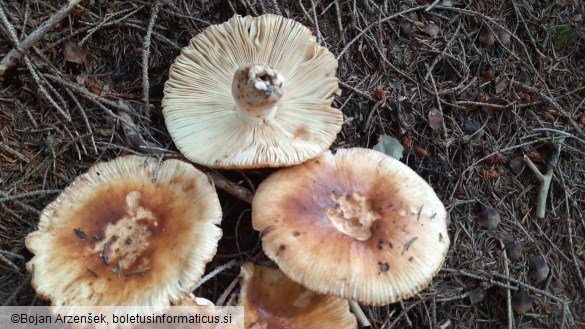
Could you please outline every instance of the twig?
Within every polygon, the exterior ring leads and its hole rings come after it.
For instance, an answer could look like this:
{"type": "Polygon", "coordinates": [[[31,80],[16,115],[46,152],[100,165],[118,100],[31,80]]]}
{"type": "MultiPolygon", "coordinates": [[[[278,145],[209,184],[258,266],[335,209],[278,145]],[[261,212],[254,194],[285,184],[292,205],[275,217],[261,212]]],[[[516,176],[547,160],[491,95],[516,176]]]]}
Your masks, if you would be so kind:
{"type": "Polygon", "coordinates": [[[573,135],[564,131],[559,130],[550,128],[536,128],[532,130],[535,131],[545,131],[557,133],[565,137],[568,137],[576,139],[578,141],[584,145],[585,145],[585,140],[580,139],[580,138],[573,135]]]}
{"type": "MultiPolygon", "coordinates": [[[[71,0],[52,16],[20,43],[16,39],[15,46],[0,62],[0,76],[2,76],[6,70],[16,64],[17,61],[21,59],[28,49],[44,36],[48,31],[52,29],[55,24],[65,18],[73,8],[83,0],[71,0]]],[[[1,5],[0,8],[0,17],[2,21],[7,20],[1,5]]]]}
{"type": "Polygon", "coordinates": [[[150,87],[148,75],[148,66],[150,51],[151,40],[155,22],[158,13],[161,6],[159,1],[155,1],[152,6],[151,13],[151,17],[149,22],[144,40],[143,46],[142,59],[142,79],[143,95],[142,100],[144,104],[144,109],[147,110],[149,109],[149,91],[150,87]]]}
{"type": "Polygon", "coordinates": [[[365,123],[363,127],[363,132],[368,132],[371,127],[373,119],[375,114],[379,114],[381,106],[385,105],[386,99],[385,97],[384,99],[377,101],[372,108],[369,113],[365,123]]]}
{"type": "Polygon", "coordinates": [[[224,306],[224,304],[227,298],[233,290],[237,284],[240,280],[240,277],[236,277],[224,291],[220,296],[217,301],[216,304],[216,306],[224,306]]]}
{"type": "Polygon", "coordinates": [[[358,303],[354,301],[349,301],[349,305],[352,312],[353,312],[357,319],[361,327],[371,327],[371,324],[362,310],[358,303]]]}
{"type": "Polygon", "coordinates": [[[216,186],[219,188],[241,200],[251,204],[253,199],[253,193],[249,190],[237,184],[230,181],[218,173],[210,170],[207,174],[216,186]]]}
{"type": "MultiPolygon", "coordinates": [[[[357,87],[352,86],[342,81],[339,82],[341,86],[347,88],[360,95],[364,97],[365,97],[371,101],[377,101],[376,99],[369,94],[365,92],[358,89],[357,88],[357,87]]],[[[361,83],[360,84],[361,86],[361,83]]]]}
{"type": "Polygon", "coordinates": [[[222,272],[233,267],[240,265],[237,261],[233,260],[230,261],[216,268],[201,279],[198,283],[194,289],[194,290],[198,288],[211,279],[221,272],[222,272]]]}
{"type": "Polygon", "coordinates": [[[131,148],[141,151],[154,154],[159,156],[164,154],[164,151],[154,144],[147,141],[143,138],[133,120],[132,116],[126,112],[120,112],[119,116],[125,119],[121,122],[122,126],[127,142],[131,148]]]}
{"type": "MultiPolygon", "coordinates": [[[[18,46],[14,49],[19,49],[19,55],[18,59],[24,56],[25,63],[33,78],[40,92],[59,113],[65,117],[68,122],[71,122],[71,118],[69,114],[64,111],[55,101],[44,87],[43,82],[37,72],[35,67],[30,59],[24,54],[24,50],[18,48],[20,44],[19,43],[14,26],[10,22],[4,13],[2,4],[0,1],[0,20],[8,31],[12,41],[18,46]]],[[[5,59],[11,54],[8,54],[0,63],[0,76],[2,76],[5,71],[8,67],[8,63],[14,63],[9,57],[7,63],[4,63],[4,59],[5,59]]],[[[32,44],[27,47],[28,49],[32,44]]]]}
{"type": "Polygon", "coordinates": [[[272,1],[274,8],[275,11],[277,15],[282,16],[282,13],[277,0],[272,0],[272,1]]]}
{"type": "Polygon", "coordinates": [[[132,8],[120,11],[111,15],[108,15],[85,35],[81,41],[78,42],[80,47],[84,45],[86,41],[90,39],[93,34],[103,27],[103,25],[109,22],[118,16],[124,14],[126,15],[116,21],[121,21],[133,15],[144,8],[145,6],[143,5],[136,8],[132,8]],[[125,13],[131,12],[129,14],[125,13]]]}
{"type": "Polygon", "coordinates": [[[411,307],[407,308],[405,305],[404,300],[400,300],[400,304],[403,309],[404,316],[407,322],[408,326],[412,328],[413,326],[413,324],[408,315],[407,309],[408,311],[410,308],[411,307]]]}
{"type": "Polygon", "coordinates": [[[27,158],[19,152],[11,148],[11,147],[4,143],[0,141],[0,148],[2,148],[4,149],[9,153],[16,157],[25,162],[27,162],[30,160],[27,158]]]}
{"type": "Polygon", "coordinates": [[[434,90],[435,97],[437,102],[437,106],[442,119],[442,125],[444,137],[446,145],[445,149],[447,158],[449,158],[449,147],[453,141],[452,138],[450,141],[448,134],[446,124],[444,118],[443,110],[441,104],[440,98],[438,92],[435,80],[432,74],[432,68],[430,68],[426,63],[425,65],[428,71],[426,79],[430,78],[433,90],[434,90]]]}
{"type": "MultiPolygon", "coordinates": [[[[511,301],[511,294],[510,289],[506,289],[506,293],[507,315],[507,323],[508,329],[513,329],[514,327],[513,317],[513,313],[511,301]]],[[[503,241],[500,239],[498,239],[500,246],[502,250],[502,256],[504,260],[504,264],[505,276],[509,278],[510,274],[509,271],[509,262],[503,241]]],[[[510,284],[509,280],[505,283],[510,284]]]]}
{"type": "Polygon", "coordinates": [[[6,264],[14,270],[14,271],[19,272],[20,272],[21,269],[17,266],[11,261],[5,257],[0,253],[0,261],[4,262],[6,264]]]}
{"type": "Polygon", "coordinates": [[[560,144],[555,144],[550,158],[547,162],[547,169],[544,175],[540,171],[527,155],[524,155],[524,160],[537,178],[540,183],[540,187],[538,195],[536,212],[536,216],[541,219],[545,217],[546,202],[550,186],[552,179],[553,172],[559,160],[561,146],[563,139],[560,144]]]}
{"type": "Polygon", "coordinates": [[[68,88],[63,88],[66,92],[74,102],[76,105],[81,114],[87,129],[90,135],[95,154],[99,153],[98,152],[93,133],[93,130],[90,124],[87,116],[83,107],[79,101],[75,96],[72,91],[68,88]]]}
{"type": "Polygon", "coordinates": [[[48,92],[45,88],[39,74],[38,74],[36,69],[29,58],[25,55],[24,61],[33,78],[35,81],[40,92],[55,109],[69,122],[71,122],[71,118],[70,114],[65,112],[57,103],[48,92]]]}
{"type": "MultiPolygon", "coordinates": [[[[38,215],[42,212],[37,209],[27,204],[17,200],[13,201],[27,211],[32,213],[33,214],[38,215]]],[[[9,195],[0,190],[0,196],[4,196],[5,197],[9,196],[9,195]]]]}
{"type": "Polygon", "coordinates": [[[62,192],[62,190],[35,190],[37,191],[32,191],[16,195],[9,195],[4,197],[0,197],[0,203],[10,201],[36,196],[41,195],[56,194],[62,192]]]}
{"type": "MultiPolygon", "coordinates": [[[[575,248],[573,240],[572,218],[570,215],[569,208],[570,210],[569,200],[567,196],[567,188],[566,190],[564,175],[560,175],[562,185],[563,185],[565,203],[566,213],[565,217],[567,221],[568,240],[569,242],[571,257],[581,284],[581,288],[585,293],[585,280],[581,271],[581,267],[577,258],[575,254],[575,248]]],[[[579,209],[577,205],[575,204],[575,200],[573,200],[574,205],[574,209],[579,209]]]]}
{"type": "Polygon", "coordinates": [[[527,85],[518,81],[512,81],[512,84],[527,92],[536,94],[540,97],[547,103],[555,108],[555,110],[559,112],[563,118],[564,118],[574,127],[581,137],[585,138],[585,134],[583,131],[571,116],[559,105],[555,99],[546,95],[539,90],[533,87],[527,85]]]}
{"type": "Polygon", "coordinates": [[[384,18],[376,21],[372,23],[365,27],[362,31],[346,44],[344,48],[340,51],[336,58],[339,60],[352,45],[361,37],[367,32],[374,27],[380,24],[391,20],[403,15],[420,10],[421,9],[427,8],[427,4],[422,6],[419,6],[407,9],[384,18]]]}
{"type": "Polygon", "coordinates": [[[93,102],[99,107],[107,113],[113,117],[123,122],[125,119],[116,114],[102,104],[103,103],[107,105],[115,108],[122,111],[127,112],[131,110],[126,106],[124,106],[100,96],[96,95],[85,88],[73,82],[66,80],[61,77],[57,75],[49,74],[44,74],[45,77],[50,79],[72,89],[73,91],[77,92],[81,95],[93,102]]]}
{"type": "Polygon", "coordinates": [[[403,308],[403,309],[399,315],[398,315],[394,321],[387,326],[389,328],[393,328],[398,322],[402,316],[405,316],[411,328],[412,326],[412,324],[410,320],[407,315],[408,311],[413,308],[419,305],[423,301],[416,301],[418,302],[413,302],[412,304],[405,308],[402,302],[403,308]]]}
{"type": "MultiPolygon", "coordinates": [[[[426,75],[423,80],[427,80],[432,73],[432,71],[437,63],[443,58],[447,51],[451,49],[452,44],[456,39],[459,33],[460,28],[462,27],[462,23],[459,23],[453,35],[450,39],[445,46],[444,50],[437,56],[435,58],[430,66],[429,67],[426,63],[427,71],[426,75]]],[[[435,3],[430,6],[436,5],[437,0],[435,3]]],[[[429,9],[428,7],[427,10],[429,9]]]]}
{"type": "Polygon", "coordinates": [[[441,0],[436,0],[428,6],[425,10],[427,12],[428,12],[436,6],[440,1],[441,0]]]}

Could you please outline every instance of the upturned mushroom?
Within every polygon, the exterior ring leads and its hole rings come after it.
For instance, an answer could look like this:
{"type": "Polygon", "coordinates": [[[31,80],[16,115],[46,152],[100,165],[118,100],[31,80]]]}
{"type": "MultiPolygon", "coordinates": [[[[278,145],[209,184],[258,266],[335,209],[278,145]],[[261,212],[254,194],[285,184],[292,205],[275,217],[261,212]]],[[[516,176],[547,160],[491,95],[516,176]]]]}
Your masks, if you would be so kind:
{"type": "Polygon", "coordinates": [[[78,177],[51,203],[41,213],[37,231],[30,233],[26,240],[26,246],[35,255],[27,264],[27,268],[32,274],[32,286],[41,297],[48,299],[56,306],[135,306],[138,313],[175,304],[191,292],[204,272],[206,263],[214,256],[222,231],[218,226],[223,215],[215,188],[208,180],[207,176],[187,163],[176,160],[168,160],[159,165],[157,159],[134,156],[125,156],[111,161],[96,164],[86,173],[78,177]]]}
{"type": "Polygon", "coordinates": [[[244,328],[249,329],[272,328],[308,329],[315,328],[326,328],[353,329],[357,328],[357,319],[350,311],[348,301],[337,297],[311,292],[301,285],[292,281],[280,270],[263,266],[247,263],[241,266],[241,285],[240,302],[244,307],[244,328]]]}
{"type": "Polygon", "coordinates": [[[294,165],[318,156],[332,144],[341,128],[343,113],[331,106],[333,94],[340,92],[336,75],[337,61],[329,51],[317,43],[308,28],[293,20],[269,14],[257,17],[234,17],[223,24],[212,26],[193,38],[188,46],[184,48],[171,67],[162,103],[166,126],[177,147],[185,157],[194,162],[211,167],[222,168],[245,168],[278,167],[294,165]]]}
{"type": "Polygon", "coordinates": [[[384,305],[412,296],[427,286],[444,261],[449,245],[445,208],[430,186],[406,165],[382,153],[370,149],[354,148],[337,150],[335,154],[328,152],[301,165],[280,170],[268,177],[259,187],[253,201],[252,219],[254,228],[260,232],[264,250],[267,256],[276,262],[282,271],[293,280],[314,291],[341,297],[371,305],[384,305]]]}

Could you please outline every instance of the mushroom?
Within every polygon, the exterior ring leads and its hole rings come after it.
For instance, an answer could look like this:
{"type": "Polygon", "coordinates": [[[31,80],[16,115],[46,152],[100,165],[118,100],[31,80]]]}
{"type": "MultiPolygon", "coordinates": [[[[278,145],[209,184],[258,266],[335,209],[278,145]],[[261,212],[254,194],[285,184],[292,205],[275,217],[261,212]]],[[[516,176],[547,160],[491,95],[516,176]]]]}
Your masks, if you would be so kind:
{"type": "Polygon", "coordinates": [[[244,307],[244,328],[248,329],[259,328],[300,328],[304,329],[317,328],[326,328],[353,329],[357,328],[357,321],[355,316],[350,312],[347,300],[310,291],[301,285],[292,281],[280,270],[268,267],[246,263],[241,266],[241,285],[240,302],[244,307]]]}
{"type": "Polygon", "coordinates": [[[335,154],[328,151],[321,156],[299,165],[277,171],[261,183],[253,200],[252,221],[254,228],[260,232],[264,250],[267,256],[276,262],[283,272],[293,280],[316,292],[334,295],[369,305],[384,305],[408,298],[426,287],[442,265],[449,246],[445,208],[430,186],[405,164],[380,152],[368,148],[339,149],[335,154]]]}
{"type": "Polygon", "coordinates": [[[35,255],[27,264],[27,268],[32,274],[32,286],[41,297],[51,300],[54,306],[135,306],[138,314],[178,302],[192,290],[204,272],[206,263],[214,256],[222,231],[218,226],[222,217],[221,207],[214,187],[208,180],[207,176],[187,163],[176,160],[168,160],[159,165],[158,159],[130,155],[95,165],[79,177],[42,211],[37,231],[30,233],[26,239],[26,246],[35,255]]]}
{"type": "Polygon", "coordinates": [[[340,92],[336,75],[337,61],[329,51],[317,43],[308,28],[293,20],[269,14],[257,17],[245,17],[235,16],[223,24],[212,26],[193,38],[188,46],[184,48],[171,67],[162,103],[166,126],[177,147],[185,157],[194,162],[211,167],[222,168],[247,168],[278,167],[294,165],[318,156],[332,144],[341,128],[343,116],[340,110],[331,107],[332,95],[340,92]]]}

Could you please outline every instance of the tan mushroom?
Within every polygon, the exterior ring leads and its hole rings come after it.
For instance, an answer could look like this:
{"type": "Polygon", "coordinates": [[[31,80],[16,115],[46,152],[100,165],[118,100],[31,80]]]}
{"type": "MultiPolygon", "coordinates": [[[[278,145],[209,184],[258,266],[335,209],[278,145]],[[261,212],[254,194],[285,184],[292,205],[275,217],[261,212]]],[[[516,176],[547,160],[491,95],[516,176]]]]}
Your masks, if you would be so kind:
{"type": "Polygon", "coordinates": [[[218,226],[223,215],[214,187],[208,180],[207,176],[188,164],[177,160],[168,160],[159,165],[157,159],[134,156],[125,156],[111,161],[94,165],[87,173],[80,176],[43,210],[37,229],[26,238],[26,246],[35,255],[26,267],[32,274],[32,286],[41,297],[51,300],[53,305],[85,306],[128,305],[136,306],[139,313],[176,303],[191,291],[204,272],[206,263],[214,256],[222,232],[218,226]]]}
{"type": "Polygon", "coordinates": [[[446,210],[430,186],[406,165],[382,153],[368,149],[339,149],[336,154],[328,152],[301,165],[276,171],[259,186],[253,201],[252,219],[254,228],[260,232],[264,250],[268,257],[275,261],[285,274],[313,291],[329,294],[372,305],[388,304],[412,296],[427,286],[444,261],[449,245],[446,221],[446,210]]]}
{"type": "Polygon", "coordinates": [[[234,17],[223,24],[212,26],[193,38],[188,46],[184,48],[171,67],[162,103],[166,126],[178,149],[191,161],[211,167],[238,168],[280,167],[297,164],[319,155],[331,145],[341,128],[342,112],[331,107],[332,95],[339,92],[336,75],[337,61],[327,49],[317,44],[309,29],[294,20],[269,14],[256,17],[234,17]]]}
{"type": "Polygon", "coordinates": [[[301,285],[292,281],[280,270],[254,264],[246,263],[241,268],[242,285],[240,297],[240,301],[244,308],[244,328],[248,329],[281,328],[299,329],[324,328],[351,329],[357,328],[357,321],[354,315],[350,312],[347,300],[331,296],[311,292],[301,285]]]}

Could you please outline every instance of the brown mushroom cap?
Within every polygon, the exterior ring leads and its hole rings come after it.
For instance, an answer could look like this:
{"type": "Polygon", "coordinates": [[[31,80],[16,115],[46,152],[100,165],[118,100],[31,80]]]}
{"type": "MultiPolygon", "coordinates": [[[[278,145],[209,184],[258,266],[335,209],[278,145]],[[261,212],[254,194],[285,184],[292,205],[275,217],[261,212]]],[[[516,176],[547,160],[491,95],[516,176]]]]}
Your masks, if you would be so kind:
{"type": "Polygon", "coordinates": [[[338,80],[336,76],[337,61],[329,51],[317,43],[308,28],[293,20],[268,14],[257,17],[234,17],[223,24],[212,26],[193,38],[188,46],[184,48],[171,67],[162,103],[166,126],[178,149],[191,161],[211,167],[236,168],[280,167],[297,164],[319,155],[331,145],[341,128],[343,117],[341,111],[331,107],[332,95],[339,92],[338,80]]]}
{"type": "Polygon", "coordinates": [[[222,232],[218,226],[223,216],[216,192],[206,175],[187,163],[176,160],[167,160],[159,166],[157,159],[134,156],[125,156],[111,161],[94,165],[87,173],[80,176],[43,210],[37,229],[26,238],[26,246],[35,255],[26,267],[32,274],[32,285],[39,295],[52,301],[53,305],[90,306],[104,306],[108,305],[167,306],[188,294],[204,272],[205,265],[214,255],[222,232]]]}
{"type": "Polygon", "coordinates": [[[304,329],[323,328],[353,329],[357,328],[357,321],[354,315],[350,312],[347,300],[331,296],[311,292],[301,285],[292,281],[280,270],[248,263],[241,266],[242,285],[240,299],[244,307],[244,325],[245,329],[276,328],[304,329]]]}
{"type": "Polygon", "coordinates": [[[260,185],[254,198],[252,218],[254,228],[261,232],[264,252],[276,262],[287,276],[312,290],[358,301],[363,304],[378,305],[388,304],[411,296],[426,287],[442,264],[449,246],[446,221],[446,210],[430,186],[406,165],[382,153],[369,149],[339,149],[336,154],[328,152],[301,165],[280,170],[271,175],[260,185]]]}

